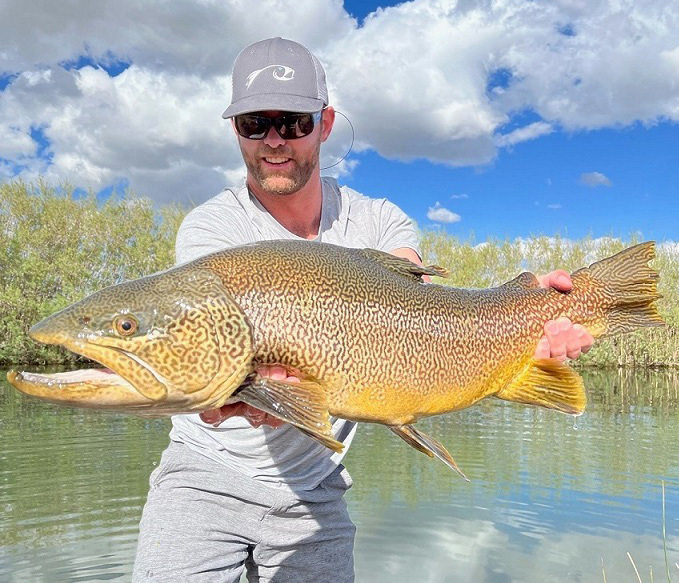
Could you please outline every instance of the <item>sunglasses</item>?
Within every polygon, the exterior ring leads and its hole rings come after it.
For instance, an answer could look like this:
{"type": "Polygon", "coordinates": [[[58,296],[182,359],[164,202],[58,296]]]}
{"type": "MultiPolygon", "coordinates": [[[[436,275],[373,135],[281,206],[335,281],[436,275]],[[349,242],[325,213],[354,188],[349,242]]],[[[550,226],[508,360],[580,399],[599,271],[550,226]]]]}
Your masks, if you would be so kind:
{"type": "Polygon", "coordinates": [[[239,135],[245,138],[255,140],[262,140],[268,133],[272,125],[280,137],[285,140],[290,140],[304,137],[313,132],[316,123],[321,120],[322,110],[314,113],[288,113],[275,117],[269,117],[253,114],[242,114],[234,117],[235,126],[239,135]]]}

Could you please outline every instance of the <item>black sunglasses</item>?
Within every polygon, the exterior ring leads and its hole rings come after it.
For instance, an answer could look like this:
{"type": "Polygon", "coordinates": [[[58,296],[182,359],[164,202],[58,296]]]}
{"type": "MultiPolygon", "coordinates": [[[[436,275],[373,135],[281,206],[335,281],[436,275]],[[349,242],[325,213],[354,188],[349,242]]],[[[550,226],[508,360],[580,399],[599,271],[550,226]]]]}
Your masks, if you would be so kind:
{"type": "Polygon", "coordinates": [[[283,140],[290,140],[305,137],[313,131],[316,123],[321,119],[322,111],[311,113],[288,113],[275,117],[269,117],[253,114],[244,114],[233,117],[238,134],[245,138],[255,140],[262,140],[267,134],[272,125],[283,140]]]}

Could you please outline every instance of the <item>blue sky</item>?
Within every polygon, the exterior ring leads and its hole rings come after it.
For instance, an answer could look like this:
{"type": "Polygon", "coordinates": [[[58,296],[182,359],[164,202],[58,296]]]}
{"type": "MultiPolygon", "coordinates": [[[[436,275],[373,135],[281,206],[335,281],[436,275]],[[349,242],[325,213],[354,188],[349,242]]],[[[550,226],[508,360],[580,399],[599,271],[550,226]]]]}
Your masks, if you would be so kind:
{"type": "Polygon", "coordinates": [[[679,240],[679,129],[676,124],[664,123],[652,128],[639,127],[571,133],[560,132],[515,146],[512,151],[502,151],[494,162],[482,167],[453,168],[421,160],[410,163],[388,161],[372,153],[359,156],[361,162],[347,180],[348,184],[360,191],[385,196],[395,201],[424,228],[443,228],[450,233],[465,239],[472,235],[479,242],[489,237],[512,238],[543,234],[580,238],[584,236],[613,236],[627,239],[634,233],[659,240],[679,240]],[[436,224],[427,218],[427,211],[437,203],[461,216],[460,222],[436,224]],[[589,186],[581,182],[581,175],[598,171],[608,178],[611,185],[589,186]]]}
{"type": "MultiPolygon", "coordinates": [[[[511,150],[501,152],[493,162],[481,166],[454,168],[421,160],[409,164],[390,161],[370,153],[359,157],[361,163],[346,182],[357,190],[385,196],[395,201],[424,228],[442,229],[463,239],[471,237],[480,241],[490,237],[513,238],[539,234],[560,235],[575,238],[586,236],[613,236],[627,239],[634,233],[659,240],[679,240],[679,124],[666,120],[647,126],[637,123],[624,127],[583,131],[562,131],[514,146],[511,150]],[[427,216],[427,210],[438,203],[461,217],[456,223],[433,223],[427,216]],[[581,175],[599,172],[609,179],[610,185],[588,186],[581,181],[581,175]]],[[[360,21],[377,8],[394,5],[398,2],[364,2],[360,0],[345,0],[344,8],[360,21]]],[[[676,98],[679,102],[679,85],[676,98]]]]}
{"type": "MultiPolygon", "coordinates": [[[[84,0],[51,10],[49,0],[7,0],[0,28],[7,49],[0,55],[0,180],[45,178],[103,192],[125,186],[162,204],[173,201],[199,203],[243,177],[243,167],[236,145],[220,115],[230,98],[230,68],[241,47],[263,37],[278,35],[299,40],[318,55],[326,67],[332,103],[352,120],[357,140],[349,157],[333,170],[342,182],[370,196],[386,196],[404,209],[424,229],[442,229],[463,239],[512,238],[543,234],[572,237],[613,235],[626,239],[633,233],[659,240],[679,240],[678,212],[679,178],[679,5],[671,0],[650,0],[641,7],[598,0],[582,5],[573,2],[529,3],[518,0],[417,0],[401,3],[318,0],[264,0],[246,7],[232,0],[213,5],[184,0],[162,7],[125,0],[114,10],[105,2],[86,10],[84,0]]],[[[324,164],[334,163],[346,153],[352,136],[348,125],[341,117],[325,149],[324,164]]]]}

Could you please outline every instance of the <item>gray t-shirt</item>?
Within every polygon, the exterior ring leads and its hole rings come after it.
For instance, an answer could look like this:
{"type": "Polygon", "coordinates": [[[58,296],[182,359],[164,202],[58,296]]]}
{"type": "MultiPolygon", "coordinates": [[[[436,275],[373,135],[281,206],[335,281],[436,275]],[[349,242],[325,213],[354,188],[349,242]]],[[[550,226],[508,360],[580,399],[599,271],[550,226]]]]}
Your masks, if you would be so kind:
{"type": "MultiPolygon", "coordinates": [[[[285,488],[296,492],[313,489],[336,468],[346,453],[355,433],[356,423],[333,418],[332,430],[335,437],[345,445],[343,452],[334,453],[292,426],[286,425],[276,429],[266,426],[254,428],[242,417],[231,418],[216,428],[202,422],[197,414],[173,416],[171,439],[182,443],[213,460],[273,487],[285,488]]],[[[249,192],[245,182],[239,187],[227,189],[190,212],[181,224],[176,241],[176,263],[183,263],[221,249],[257,241],[277,239],[301,239],[277,222],[249,192]]],[[[319,235],[314,240],[354,248],[372,248],[388,252],[401,248],[409,248],[419,252],[416,233],[412,222],[399,208],[385,199],[371,199],[346,187],[339,187],[335,179],[324,177],[322,181],[323,199],[319,235]]]]}

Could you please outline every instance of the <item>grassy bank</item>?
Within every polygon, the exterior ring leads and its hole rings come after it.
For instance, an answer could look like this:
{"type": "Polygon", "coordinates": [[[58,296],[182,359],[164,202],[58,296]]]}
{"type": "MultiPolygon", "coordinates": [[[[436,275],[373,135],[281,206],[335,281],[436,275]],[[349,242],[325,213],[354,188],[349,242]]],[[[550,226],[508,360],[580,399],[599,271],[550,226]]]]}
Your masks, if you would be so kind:
{"type": "MultiPolygon", "coordinates": [[[[429,232],[424,234],[422,241],[422,251],[426,263],[436,263],[451,270],[451,277],[440,282],[459,287],[486,287],[498,285],[514,277],[523,270],[541,274],[560,267],[570,272],[616,253],[640,240],[633,237],[626,241],[610,238],[572,240],[542,236],[520,241],[491,241],[481,244],[470,241],[460,241],[446,234],[429,232]]],[[[590,352],[576,361],[578,366],[679,366],[679,249],[670,245],[658,244],[657,256],[651,265],[661,273],[659,292],[664,296],[658,303],[660,313],[668,324],[667,328],[652,328],[598,342],[590,352]]]]}
{"type": "MultiPolygon", "coordinates": [[[[56,188],[43,183],[30,184],[15,182],[0,185],[0,364],[67,363],[74,357],[62,349],[37,345],[26,334],[31,325],[48,315],[106,285],[146,275],[171,266],[174,260],[174,237],[186,210],[176,206],[156,207],[149,200],[128,195],[98,201],[93,195],[82,196],[67,186],[56,188]]],[[[558,268],[573,270],[616,252],[633,241],[587,239],[572,241],[556,238],[538,237],[525,241],[491,241],[481,244],[458,240],[446,234],[429,232],[423,234],[422,246],[425,262],[443,265],[451,270],[451,279],[440,282],[459,287],[486,287],[500,284],[527,270],[542,273],[558,268]]],[[[654,329],[599,343],[586,357],[577,361],[583,365],[616,366],[679,366],[679,254],[661,246],[654,266],[661,272],[660,292],[665,296],[659,303],[661,312],[671,326],[665,329],[654,329]]]]}

